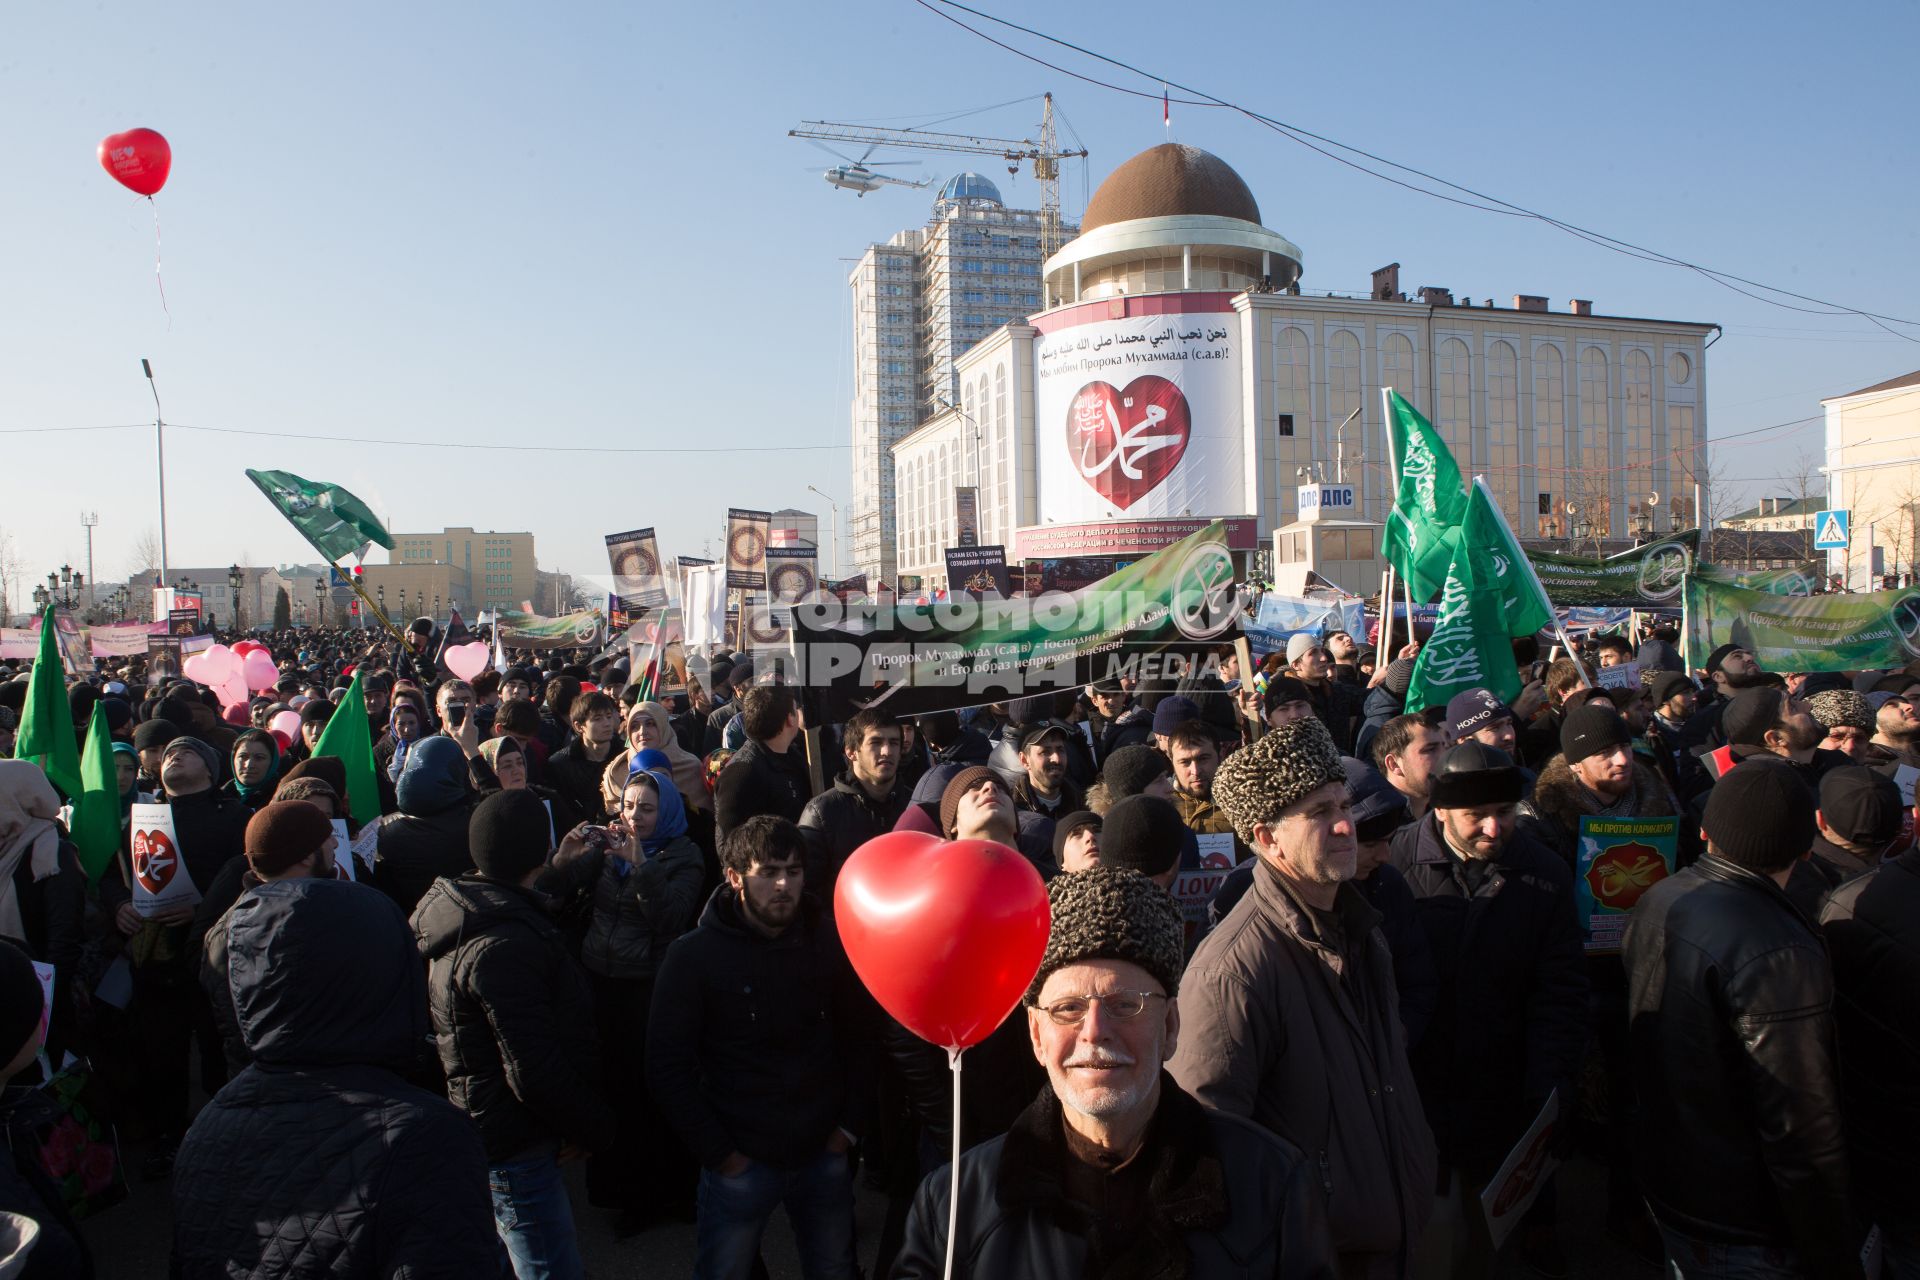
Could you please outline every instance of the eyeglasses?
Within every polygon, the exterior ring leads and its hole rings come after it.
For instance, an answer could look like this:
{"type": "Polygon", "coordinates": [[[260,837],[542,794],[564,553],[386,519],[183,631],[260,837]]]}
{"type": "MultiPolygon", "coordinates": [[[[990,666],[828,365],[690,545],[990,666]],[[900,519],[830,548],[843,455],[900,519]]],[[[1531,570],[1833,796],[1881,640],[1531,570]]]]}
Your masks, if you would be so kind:
{"type": "Polygon", "coordinates": [[[1161,993],[1141,991],[1117,991],[1098,996],[1071,996],[1040,1008],[1056,1025],[1075,1026],[1084,1022],[1093,1005],[1097,1002],[1110,1017],[1118,1021],[1130,1021],[1145,1012],[1152,1000],[1169,998],[1161,993]]]}

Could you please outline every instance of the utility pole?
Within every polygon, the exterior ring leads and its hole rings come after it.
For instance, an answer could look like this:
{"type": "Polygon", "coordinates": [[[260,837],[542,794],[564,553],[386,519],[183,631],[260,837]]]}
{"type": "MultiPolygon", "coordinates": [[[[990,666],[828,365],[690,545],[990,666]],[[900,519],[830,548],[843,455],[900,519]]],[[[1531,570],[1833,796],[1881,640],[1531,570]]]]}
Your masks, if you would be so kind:
{"type": "Polygon", "coordinates": [[[82,524],[86,531],[87,551],[87,583],[97,585],[93,555],[93,531],[99,521],[97,512],[83,511],[80,518],[82,524]]]}
{"type": "Polygon", "coordinates": [[[142,358],[141,364],[156,406],[156,452],[158,479],[159,532],[159,574],[157,582],[164,584],[168,578],[168,568],[165,477],[164,468],[164,427],[162,410],[150,364],[146,358],[142,358]]]}

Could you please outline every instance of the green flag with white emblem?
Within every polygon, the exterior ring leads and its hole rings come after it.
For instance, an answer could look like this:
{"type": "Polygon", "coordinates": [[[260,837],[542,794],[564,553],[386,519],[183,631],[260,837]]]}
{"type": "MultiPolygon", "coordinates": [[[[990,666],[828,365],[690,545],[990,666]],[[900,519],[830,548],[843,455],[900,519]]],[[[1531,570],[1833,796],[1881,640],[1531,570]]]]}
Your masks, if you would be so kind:
{"type": "Polygon", "coordinates": [[[331,483],[310,481],[290,472],[247,469],[246,474],[274,504],[284,517],[332,564],[350,555],[358,556],[370,543],[391,550],[395,543],[368,506],[349,491],[331,483]]]}
{"type": "Polygon", "coordinates": [[[1429,601],[1443,586],[1467,503],[1458,466],[1436,429],[1409,403],[1392,388],[1384,388],[1385,416],[1395,495],[1382,536],[1382,552],[1418,602],[1429,601]]]}
{"type": "MultiPolygon", "coordinates": [[[[1482,687],[1509,703],[1522,689],[1510,644],[1509,602],[1501,585],[1512,578],[1512,554],[1503,549],[1497,536],[1491,542],[1474,536],[1476,531],[1505,529],[1482,488],[1476,486],[1444,581],[1439,615],[1432,635],[1420,646],[1404,703],[1410,713],[1441,705],[1465,690],[1482,687]]],[[[1516,607],[1528,616],[1518,618],[1511,626],[1525,625],[1537,607],[1522,590],[1516,594],[1516,607]]],[[[1524,634],[1531,634],[1538,625],[1528,625],[1524,634]]]]}
{"type": "Polygon", "coordinates": [[[1512,637],[1528,636],[1554,624],[1554,610],[1529,560],[1499,510],[1483,478],[1475,476],[1460,534],[1462,545],[1472,550],[1483,585],[1499,591],[1506,634],[1512,637]]]}

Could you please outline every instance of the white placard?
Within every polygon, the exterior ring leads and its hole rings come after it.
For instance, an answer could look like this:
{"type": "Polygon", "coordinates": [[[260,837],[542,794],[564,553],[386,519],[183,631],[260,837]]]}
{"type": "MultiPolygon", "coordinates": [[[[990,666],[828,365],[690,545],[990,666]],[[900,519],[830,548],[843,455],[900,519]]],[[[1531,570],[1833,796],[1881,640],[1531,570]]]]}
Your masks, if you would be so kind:
{"type": "Polygon", "coordinates": [[[1494,1249],[1498,1249],[1531,1206],[1560,1163],[1552,1154],[1552,1142],[1559,1111],[1557,1088],[1549,1098],[1532,1124],[1488,1183],[1480,1199],[1486,1218],[1494,1249]]]}
{"type": "Polygon", "coordinates": [[[336,878],[351,881],[357,881],[352,845],[347,824],[344,819],[334,818],[331,822],[336,843],[334,854],[336,878]]]}
{"type": "Polygon", "coordinates": [[[1633,690],[1638,690],[1641,686],[1639,664],[1635,661],[1597,669],[1595,679],[1597,687],[1605,689],[1619,688],[1633,690]]]}
{"type": "Polygon", "coordinates": [[[198,904],[203,896],[192,878],[183,858],[170,806],[166,804],[136,804],[131,807],[130,819],[133,880],[133,904],[139,915],[150,916],[165,909],[198,904]]]}

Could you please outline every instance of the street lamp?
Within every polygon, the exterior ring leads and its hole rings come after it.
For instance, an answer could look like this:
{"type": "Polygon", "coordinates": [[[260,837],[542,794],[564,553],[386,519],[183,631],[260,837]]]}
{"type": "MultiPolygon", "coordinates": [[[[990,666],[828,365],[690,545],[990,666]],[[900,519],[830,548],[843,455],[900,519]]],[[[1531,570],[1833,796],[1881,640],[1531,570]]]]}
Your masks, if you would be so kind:
{"type": "Polygon", "coordinates": [[[237,631],[243,626],[240,602],[240,594],[244,579],[242,572],[237,564],[230,565],[227,577],[231,592],[233,625],[237,631]]]}
{"type": "Polygon", "coordinates": [[[316,577],[314,583],[315,605],[315,625],[325,625],[325,577],[316,577]]]}
{"type": "Polygon", "coordinates": [[[831,522],[830,533],[832,537],[829,549],[829,563],[827,571],[822,576],[838,573],[837,553],[838,513],[837,503],[829,496],[809,483],[806,488],[828,502],[831,513],[831,522]]]}
{"type": "Polygon", "coordinates": [[[51,595],[47,588],[36,584],[33,591],[33,597],[36,608],[43,614],[50,612],[51,604],[51,595]]]}
{"type": "Polygon", "coordinates": [[[385,591],[384,584],[379,584],[376,588],[376,594],[377,602],[382,612],[385,613],[385,591]]]}

